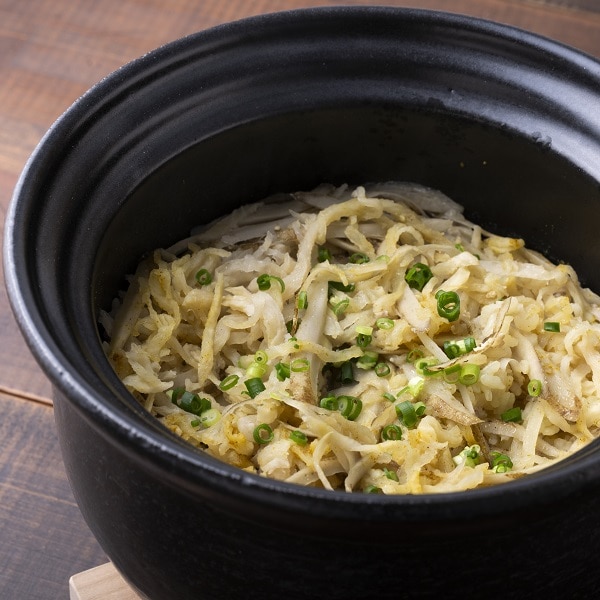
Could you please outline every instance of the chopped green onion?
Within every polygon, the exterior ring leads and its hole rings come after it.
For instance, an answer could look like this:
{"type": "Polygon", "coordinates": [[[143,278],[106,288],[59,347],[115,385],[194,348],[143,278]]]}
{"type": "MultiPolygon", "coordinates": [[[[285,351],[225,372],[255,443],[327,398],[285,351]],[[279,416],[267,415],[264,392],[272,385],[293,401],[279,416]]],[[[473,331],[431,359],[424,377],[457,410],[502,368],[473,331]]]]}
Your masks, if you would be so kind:
{"type": "Polygon", "coordinates": [[[399,480],[397,473],[391,470],[386,467],[385,466],[383,470],[387,479],[398,482],[399,480]]]}
{"type": "Polygon", "coordinates": [[[476,345],[474,337],[468,337],[461,340],[452,341],[448,341],[444,342],[443,346],[443,350],[447,357],[451,359],[461,356],[470,352],[474,349],[476,345]]]}
{"type": "Polygon", "coordinates": [[[304,358],[297,359],[291,360],[290,369],[293,372],[305,372],[309,370],[310,366],[309,360],[304,358]]]}
{"type": "Polygon", "coordinates": [[[298,309],[302,310],[307,308],[308,307],[308,303],[307,292],[303,290],[299,292],[297,300],[297,305],[298,309]]]}
{"type": "Polygon", "coordinates": [[[479,365],[468,363],[463,365],[459,377],[459,383],[469,386],[475,384],[479,379],[480,373],[480,369],[479,365]]]}
{"type": "Polygon", "coordinates": [[[260,377],[253,377],[248,379],[244,382],[248,392],[251,398],[253,398],[266,389],[265,385],[260,377]]]}
{"type": "Polygon", "coordinates": [[[438,364],[439,362],[435,357],[419,358],[415,363],[415,367],[418,374],[424,376],[429,376],[436,375],[439,373],[436,371],[432,371],[427,367],[433,366],[438,364]]]}
{"type": "Polygon", "coordinates": [[[357,253],[353,253],[349,258],[349,262],[355,264],[364,264],[369,262],[370,260],[368,256],[364,253],[358,252],[357,253]]]}
{"type": "Polygon", "coordinates": [[[336,398],[337,401],[338,409],[345,418],[351,421],[355,420],[358,417],[362,410],[362,401],[358,398],[354,396],[343,395],[336,398]]]}
{"type": "Polygon", "coordinates": [[[501,414],[501,419],[505,422],[522,422],[522,412],[520,407],[514,407],[507,410],[501,414]]]}
{"type": "Polygon", "coordinates": [[[560,323],[558,322],[545,322],[543,326],[544,331],[551,332],[560,332],[560,323]]]}
{"type": "Polygon", "coordinates": [[[354,374],[352,362],[348,360],[343,363],[340,367],[340,377],[342,384],[349,384],[354,382],[354,374]]]}
{"type": "Polygon", "coordinates": [[[383,395],[384,398],[390,402],[392,402],[392,403],[396,401],[396,397],[392,394],[388,392],[385,392],[383,395]]]}
{"type": "Polygon", "coordinates": [[[410,350],[408,354],[406,359],[408,363],[412,364],[413,363],[419,359],[424,357],[424,353],[421,349],[417,348],[410,350]]]}
{"type": "Polygon", "coordinates": [[[360,356],[356,361],[357,367],[368,370],[373,368],[377,365],[378,355],[375,351],[364,351],[362,356],[360,356]]]}
{"type": "Polygon", "coordinates": [[[363,489],[364,493],[371,494],[379,494],[383,493],[383,490],[379,487],[375,485],[369,485],[363,489]]]}
{"type": "Polygon", "coordinates": [[[448,367],[443,370],[443,376],[444,380],[448,383],[456,383],[459,381],[461,370],[462,372],[462,365],[456,364],[448,367]]]}
{"type": "Polygon", "coordinates": [[[360,348],[364,348],[371,344],[372,340],[372,336],[370,335],[359,333],[357,336],[356,341],[357,344],[360,348]]]}
{"type": "Polygon", "coordinates": [[[254,362],[260,364],[266,364],[268,361],[268,357],[267,353],[261,350],[260,350],[255,353],[254,358],[254,362]]]}
{"type": "Polygon", "coordinates": [[[276,281],[281,287],[281,292],[285,292],[285,285],[282,279],[279,277],[266,274],[261,274],[257,279],[257,283],[259,290],[264,291],[270,289],[272,281],[276,281]]]}
{"type": "Polygon", "coordinates": [[[413,428],[417,424],[419,417],[412,402],[408,401],[399,402],[395,407],[398,418],[409,428],[413,428]]]}
{"type": "Polygon", "coordinates": [[[200,419],[192,419],[194,420],[190,421],[190,426],[194,427],[198,427],[201,423],[200,419]]]}
{"type": "Polygon", "coordinates": [[[332,257],[330,252],[327,248],[323,247],[319,247],[318,250],[318,259],[317,257],[318,262],[321,262],[330,261],[332,257]]]}
{"type": "Polygon", "coordinates": [[[274,367],[277,377],[278,381],[283,381],[290,377],[291,371],[290,365],[282,362],[278,362],[274,367]]]}
{"type": "Polygon", "coordinates": [[[343,283],[335,281],[329,281],[328,286],[331,293],[334,290],[341,291],[347,293],[355,291],[355,284],[351,283],[344,285],[343,283]]]}
{"type": "Polygon", "coordinates": [[[220,382],[219,387],[222,390],[228,390],[232,388],[237,384],[239,380],[239,376],[235,374],[234,374],[227,376],[225,379],[220,382]]]}
{"type": "Polygon", "coordinates": [[[460,299],[457,293],[453,291],[449,291],[439,290],[434,297],[437,299],[437,311],[440,317],[445,318],[450,322],[452,322],[458,319],[460,312],[460,299]]]}
{"type": "Polygon", "coordinates": [[[529,381],[527,388],[528,394],[533,397],[536,397],[540,395],[542,390],[542,382],[537,379],[533,379],[529,381]]]}
{"type": "Polygon", "coordinates": [[[424,386],[425,381],[423,377],[419,376],[413,376],[409,381],[407,385],[403,389],[398,392],[398,398],[400,398],[403,394],[408,392],[414,398],[416,398],[422,390],[424,386]]]}
{"type": "Polygon", "coordinates": [[[397,425],[393,424],[390,424],[383,427],[381,432],[381,436],[382,440],[386,441],[395,440],[400,440],[402,437],[402,432],[401,428],[397,425]]]}
{"type": "Polygon", "coordinates": [[[338,402],[336,397],[332,396],[327,396],[329,397],[324,397],[320,399],[319,406],[328,410],[332,410],[333,411],[338,409],[338,402]]]}
{"type": "Polygon", "coordinates": [[[260,378],[266,373],[267,367],[264,363],[260,363],[255,361],[250,364],[246,370],[246,376],[249,378],[260,378]]]}
{"type": "Polygon", "coordinates": [[[492,462],[491,466],[493,471],[497,473],[504,473],[510,470],[513,466],[512,459],[511,461],[510,457],[497,451],[493,451],[491,454],[492,462]]]}
{"type": "Polygon", "coordinates": [[[479,459],[479,454],[481,450],[480,445],[475,444],[471,446],[466,446],[457,456],[453,457],[453,460],[456,465],[459,465],[463,463],[470,467],[474,467],[477,463],[479,459]]]}
{"type": "Polygon", "coordinates": [[[385,317],[381,317],[376,320],[376,325],[378,329],[387,330],[391,330],[394,326],[394,322],[392,319],[385,317]]]}
{"type": "Polygon", "coordinates": [[[458,243],[456,243],[455,246],[455,248],[461,252],[464,252],[464,246],[462,244],[458,243]]]}
{"type": "Polygon", "coordinates": [[[418,417],[422,417],[426,410],[426,406],[423,402],[419,401],[414,404],[415,412],[417,416],[418,417]]]}
{"type": "Polygon", "coordinates": [[[177,388],[173,390],[171,398],[172,402],[185,411],[198,416],[203,412],[211,408],[211,404],[209,400],[205,398],[200,398],[197,394],[187,391],[182,388],[177,388]]]}
{"type": "Polygon", "coordinates": [[[374,369],[375,373],[378,377],[386,377],[390,375],[391,371],[390,367],[387,363],[383,362],[380,362],[375,365],[374,369]]]}
{"type": "Polygon", "coordinates": [[[304,446],[308,443],[308,439],[307,435],[303,432],[299,430],[295,430],[290,433],[290,439],[300,446],[304,446]]]}
{"type": "Polygon", "coordinates": [[[196,273],[195,278],[198,284],[202,286],[209,285],[212,281],[212,276],[207,269],[201,269],[196,273]]]}
{"type": "Polygon", "coordinates": [[[333,313],[337,316],[341,316],[347,309],[350,303],[349,299],[344,299],[332,306],[333,313]]]}
{"type": "Polygon", "coordinates": [[[221,414],[220,411],[214,408],[212,408],[202,413],[200,417],[200,421],[203,426],[207,428],[212,426],[218,422],[221,418],[221,414]]]}
{"type": "Polygon", "coordinates": [[[358,325],[355,327],[355,331],[359,334],[368,335],[372,335],[374,329],[370,326],[358,325]]]}
{"type": "Polygon", "coordinates": [[[266,444],[273,440],[274,433],[271,427],[267,423],[262,423],[255,428],[253,432],[253,437],[256,443],[261,444],[266,444]]]}
{"type": "Polygon", "coordinates": [[[431,269],[425,264],[418,262],[406,271],[405,276],[405,280],[411,288],[422,291],[427,282],[431,279],[433,275],[431,269]]]}

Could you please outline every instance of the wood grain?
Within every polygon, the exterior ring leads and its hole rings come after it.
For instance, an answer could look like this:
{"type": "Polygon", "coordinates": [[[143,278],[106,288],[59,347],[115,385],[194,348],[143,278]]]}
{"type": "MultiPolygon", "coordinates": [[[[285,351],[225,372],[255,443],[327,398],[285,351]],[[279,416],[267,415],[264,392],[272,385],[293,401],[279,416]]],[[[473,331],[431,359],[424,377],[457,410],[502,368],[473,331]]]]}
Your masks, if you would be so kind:
{"type": "MultiPolygon", "coordinates": [[[[367,0],[145,0],[0,0],[0,215],[3,221],[12,193],[26,161],[52,122],[92,85],[123,64],[171,40],[224,22],[267,12],[323,5],[380,4],[450,11],[498,21],[542,34],[600,58],[600,3],[594,0],[367,0]]],[[[69,597],[69,577],[102,564],[107,560],[82,519],[66,479],[54,426],[50,384],[24,343],[11,312],[5,289],[0,286],[0,485],[0,598],[38,600],[69,597]]],[[[106,571],[93,571],[97,577],[106,571]]]]}
{"type": "Polygon", "coordinates": [[[0,598],[9,599],[46,600],[50,598],[65,598],[67,594],[67,582],[73,574],[106,562],[106,558],[84,522],[69,487],[60,454],[54,423],[52,407],[0,394],[0,503],[0,598]]]}

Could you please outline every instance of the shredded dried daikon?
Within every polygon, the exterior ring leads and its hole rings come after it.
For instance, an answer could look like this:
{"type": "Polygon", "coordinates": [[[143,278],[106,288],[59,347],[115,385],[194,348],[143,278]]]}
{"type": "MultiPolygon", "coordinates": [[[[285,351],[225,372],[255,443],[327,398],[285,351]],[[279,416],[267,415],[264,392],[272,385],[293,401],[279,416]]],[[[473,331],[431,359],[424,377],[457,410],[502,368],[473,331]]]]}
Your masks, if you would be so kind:
{"type": "Polygon", "coordinates": [[[387,183],[352,189],[327,185],[245,206],[169,249],[157,251],[139,267],[126,294],[99,318],[107,333],[106,352],[120,378],[138,401],[170,430],[211,455],[250,472],[289,482],[335,490],[412,494],[459,491],[506,482],[552,464],[581,448],[598,435],[600,420],[600,310],[598,296],[580,286],[572,267],[553,264],[525,246],[523,240],[492,235],[464,218],[461,207],[437,191],[410,184],[387,183]]]}

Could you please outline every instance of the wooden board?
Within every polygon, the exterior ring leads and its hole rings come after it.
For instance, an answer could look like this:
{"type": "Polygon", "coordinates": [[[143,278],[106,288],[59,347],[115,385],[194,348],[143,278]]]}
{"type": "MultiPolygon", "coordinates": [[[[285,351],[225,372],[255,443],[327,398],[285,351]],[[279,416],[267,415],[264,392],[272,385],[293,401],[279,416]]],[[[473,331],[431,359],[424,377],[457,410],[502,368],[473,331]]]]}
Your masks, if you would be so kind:
{"type": "Polygon", "coordinates": [[[130,587],[111,563],[106,564],[96,567],[72,576],[69,581],[70,600],[140,600],[140,596],[135,592],[130,587]]]}

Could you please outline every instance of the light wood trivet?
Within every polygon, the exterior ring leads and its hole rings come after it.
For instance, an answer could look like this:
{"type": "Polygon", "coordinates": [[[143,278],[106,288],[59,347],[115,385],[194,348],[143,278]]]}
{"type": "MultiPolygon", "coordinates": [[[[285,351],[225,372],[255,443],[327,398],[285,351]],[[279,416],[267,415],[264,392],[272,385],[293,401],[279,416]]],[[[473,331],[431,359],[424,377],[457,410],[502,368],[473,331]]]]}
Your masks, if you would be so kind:
{"type": "Polygon", "coordinates": [[[71,576],[69,582],[70,600],[140,600],[140,596],[130,588],[111,562],[71,576]]]}

